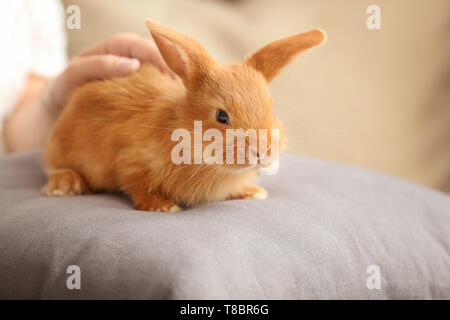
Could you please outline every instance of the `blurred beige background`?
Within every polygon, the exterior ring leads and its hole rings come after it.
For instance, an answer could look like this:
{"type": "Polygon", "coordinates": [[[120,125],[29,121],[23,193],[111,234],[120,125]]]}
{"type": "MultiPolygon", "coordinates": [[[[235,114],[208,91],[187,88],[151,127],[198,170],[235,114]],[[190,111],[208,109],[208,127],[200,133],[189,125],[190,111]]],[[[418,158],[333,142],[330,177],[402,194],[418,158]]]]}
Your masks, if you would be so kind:
{"type": "Polygon", "coordinates": [[[73,55],[83,48],[109,36],[126,30],[148,36],[143,19],[150,18],[174,28],[199,40],[211,54],[221,62],[232,62],[240,59],[270,41],[317,27],[324,29],[328,35],[327,43],[300,56],[270,84],[275,103],[275,112],[286,126],[289,136],[289,152],[352,164],[385,172],[445,191],[450,193],[450,2],[446,0],[379,0],[375,1],[355,0],[277,0],[166,0],[162,1],[128,0],[67,0],[64,5],[77,4],[81,7],[81,29],[69,31],[69,54],[73,55]],[[366,8],[373,3],[381,7],[382,30],[369,31],[366,26],[366,8]]]}

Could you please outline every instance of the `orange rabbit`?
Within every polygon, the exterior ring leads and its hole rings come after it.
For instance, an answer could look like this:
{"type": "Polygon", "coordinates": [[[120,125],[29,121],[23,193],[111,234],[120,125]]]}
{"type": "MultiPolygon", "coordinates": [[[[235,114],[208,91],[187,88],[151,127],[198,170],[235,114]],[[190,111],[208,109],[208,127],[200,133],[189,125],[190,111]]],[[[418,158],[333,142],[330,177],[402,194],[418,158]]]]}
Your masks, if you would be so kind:
{"type": "MultiPolygon", "coordinates": [[[[147,20],[147,25],[166,63],[180,77],[176,79],[160,72],[155,66],[145,64],[130,77],[91,82],[75,90],[54,127],[46,147],[45,158],[49,182],[41,189],[46,196],[58,196],[87,193],[91,191],[122,191],[130,196],[136,209],[140,210],[174,212],[184,207],[204,202],[232,199],[264,199],[267,195],[266,190],[250,183],[261,166],[260,158],[269,157],[271,146],[269,137],[264,148],[258,146],[253,152],[258,156],[258,164],[232,164],[226,163],[175,164],[171,154],[178,142],[171,139],[171,132],[181,127],[193,133],[194,121],[202,121],[203,130],[216,129],[226,135],[226,129],[280,129],[280,149],[283,143],[284,133],[279,122],[272,113],[272,101],[267,85],[297,53],[322,43],[326,35],[318,29],[286,38],[270,43],[240,63],[229,65],[217,64],[197,41],[159,24],[147,20]]],[[[211,142],[201,142],[202,150],[211,142]]]]}

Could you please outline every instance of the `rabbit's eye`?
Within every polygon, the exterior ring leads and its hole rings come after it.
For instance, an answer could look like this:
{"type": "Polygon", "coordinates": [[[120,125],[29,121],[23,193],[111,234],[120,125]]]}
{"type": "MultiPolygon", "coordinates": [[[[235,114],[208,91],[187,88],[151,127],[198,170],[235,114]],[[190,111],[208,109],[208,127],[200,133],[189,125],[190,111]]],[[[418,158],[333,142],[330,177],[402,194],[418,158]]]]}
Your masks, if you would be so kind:
{"type": "Polygon", "coordinates": [[[230,122],[229,116],[226,111],[222,110],[218,110],[216,114],[216,118],[219,123],[225,124],[229,124],[230,122]]]}

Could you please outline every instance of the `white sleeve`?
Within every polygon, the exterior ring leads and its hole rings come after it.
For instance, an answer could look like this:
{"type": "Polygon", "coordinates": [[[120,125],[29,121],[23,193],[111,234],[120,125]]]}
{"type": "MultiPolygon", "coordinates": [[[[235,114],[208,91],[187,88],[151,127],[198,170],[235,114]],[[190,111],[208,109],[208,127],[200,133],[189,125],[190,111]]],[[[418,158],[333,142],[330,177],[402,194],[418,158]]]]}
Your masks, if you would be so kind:
{"type": "Polygon", "coordinates": [[[31,11],[31,24],[34,26],[32,36],[32,43],[34,50],[34,55],[32,65],[32,71],[37,74],[45,76],[53,76],[62,71],[67,62],[65,24],[65,15],[63,7],[59,0],[41,0],[37,1],[30,1],[31,11]]]}
{"type": "Polygon", "coordinates": [[[67,62],[65,26],[65,13],[60,0],[11,0],[7,1],[1,0],[0,5],[0,38],[7,44],[8,50],[0,50],[0,155],[3,151],[3,123],[19,100],[24,89],[28,74],[33,73],[48,77],[54,76],[63,70],[67,62]]]}

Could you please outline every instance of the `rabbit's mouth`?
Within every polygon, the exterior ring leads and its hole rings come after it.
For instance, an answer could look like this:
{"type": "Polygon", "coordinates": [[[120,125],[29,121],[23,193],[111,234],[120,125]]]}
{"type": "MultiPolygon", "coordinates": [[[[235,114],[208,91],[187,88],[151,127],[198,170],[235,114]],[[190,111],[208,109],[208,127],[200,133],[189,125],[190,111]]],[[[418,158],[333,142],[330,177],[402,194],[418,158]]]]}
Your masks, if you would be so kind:
{"type": "Polygon", "coordinates": [[[263,175],[273,175],[277,173],[279,169],[279,160],[277,159],[275,160],[263,165],[261,163],[258,167],[258,174],[263,175]]]}
{"type": "Polygon", "coordinates": [[[273,175],[277,173],[279,168],[279,160],[277,159],[267,163],[262,163],[259,161],[255,164],[238,165],[238,166],[234,165],[231,169],[232,172],[236,174],[242,173],[250,171],[254,171],[260,175],[273,175]]]}

